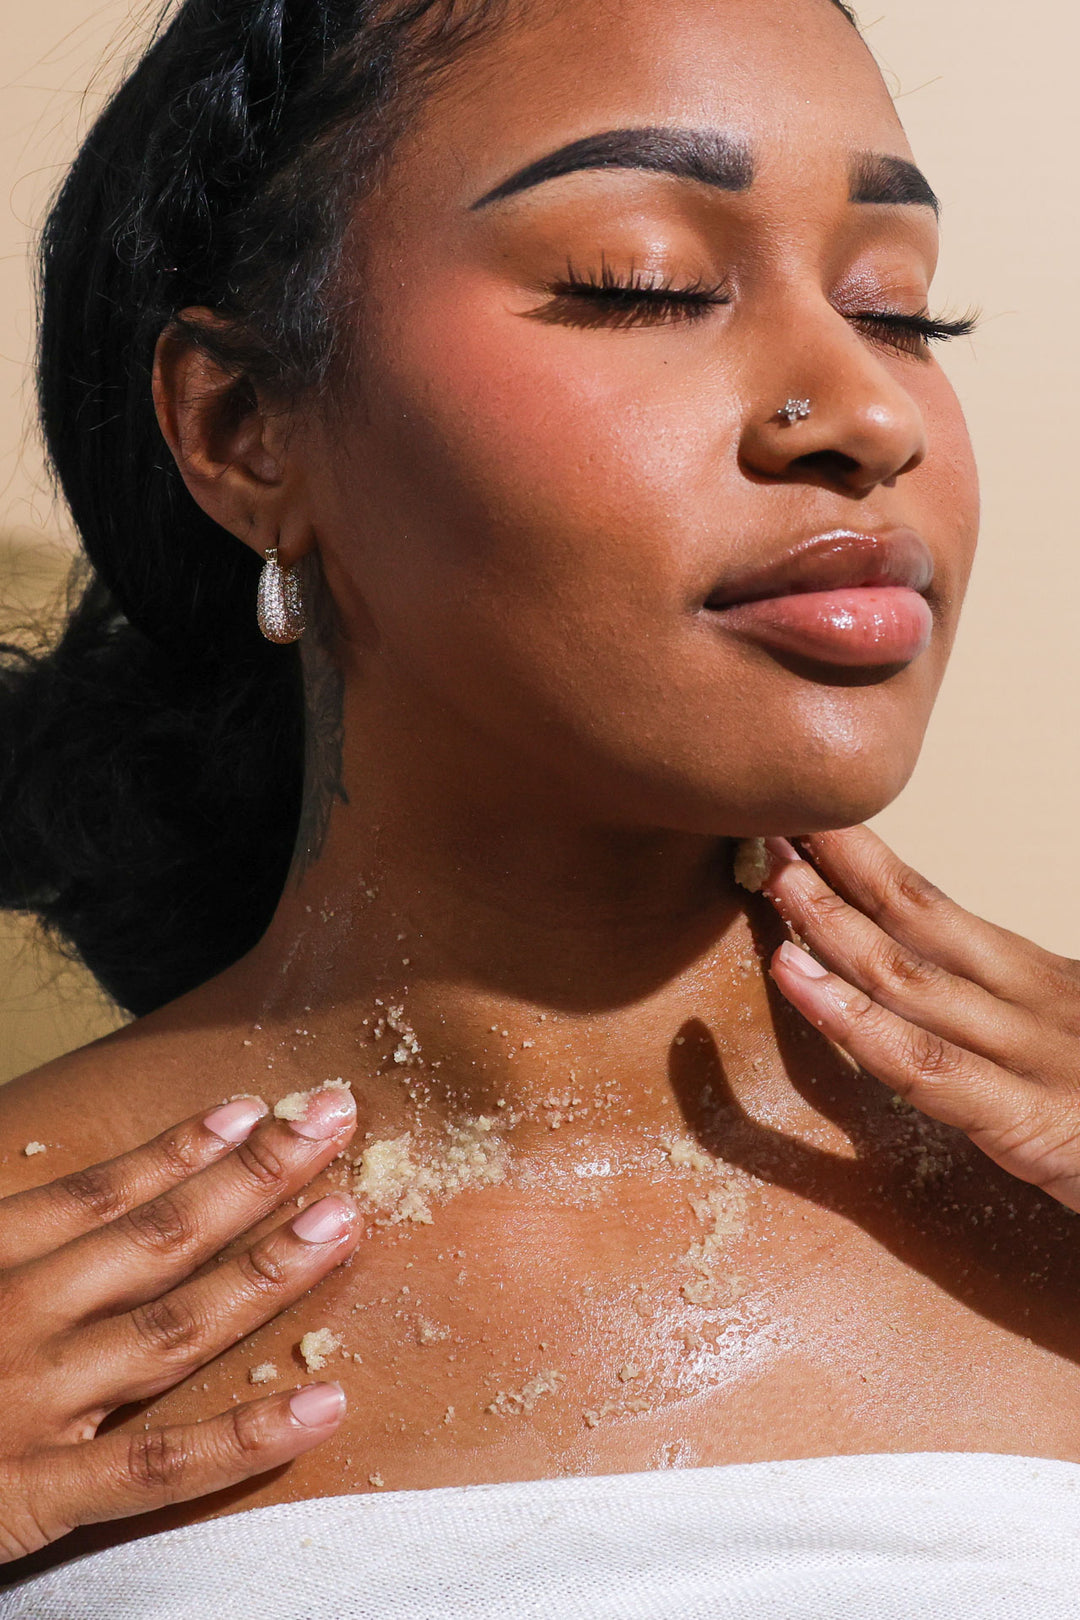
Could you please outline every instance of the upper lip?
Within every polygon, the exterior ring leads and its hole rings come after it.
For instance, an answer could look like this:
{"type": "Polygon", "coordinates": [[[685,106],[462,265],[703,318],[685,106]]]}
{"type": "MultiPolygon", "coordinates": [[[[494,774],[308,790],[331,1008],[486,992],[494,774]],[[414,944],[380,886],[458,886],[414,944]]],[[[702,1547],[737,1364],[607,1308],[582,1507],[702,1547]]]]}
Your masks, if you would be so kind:
{"type": "Polygon", "coordinates": [[[706,597],[703,605],[709,609],[721,609],[772,597],[855,587],[898,586],[926,593],[934,576],[934,559],[920,535],[910,528],[890,528],[871,533],[841,529],[818,535],[787,550],[783,555],[766,564],[725,577],[706,597]]]}

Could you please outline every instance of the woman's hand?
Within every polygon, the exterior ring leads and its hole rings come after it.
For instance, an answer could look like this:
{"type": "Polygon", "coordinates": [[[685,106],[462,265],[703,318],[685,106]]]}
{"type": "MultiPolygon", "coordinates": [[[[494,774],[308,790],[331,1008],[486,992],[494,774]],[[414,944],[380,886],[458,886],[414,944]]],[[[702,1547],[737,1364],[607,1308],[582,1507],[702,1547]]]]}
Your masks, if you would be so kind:
{"type": "Polygon", "coordinates": [[[806,860],[785,839],[766,839],[773,866],[763,890],[814,956],[788,942],[772,957],[772,976],[783,994],[807,1019],[869,1072],[926,1115],[962,1130],[999,1166],[1074,1210],[1080,1210],[1080,966],[965,911],[902,863],[877,836],[864,827],[800,839],[806,860]]]}
{"type": "Polygon", "coordinates": [[[146,1145],[106,1163],[0,1201],[0,1563],[26,1556],[81,1525],[132,1515],[221,1489],[285,1462],[329,1437],[344,1416],[345,1397],[337,1384],[320,1384],[239,1405],[200,1423],[94,1436],[108,1413],[166,1391],[297,1299],[352,1252],[361,1233],[355,1205],[343,1196],[326,1197],[229,1259],[206,1267],[225,1246],[294,1195],[346,1145],[356,1126],[355,1104],[349,1092],[333,1088],[313,1093],[303,1119],[287,1123],[270,1117],[259,1099],[240,1099],[169,1130],[146,1145]]]}

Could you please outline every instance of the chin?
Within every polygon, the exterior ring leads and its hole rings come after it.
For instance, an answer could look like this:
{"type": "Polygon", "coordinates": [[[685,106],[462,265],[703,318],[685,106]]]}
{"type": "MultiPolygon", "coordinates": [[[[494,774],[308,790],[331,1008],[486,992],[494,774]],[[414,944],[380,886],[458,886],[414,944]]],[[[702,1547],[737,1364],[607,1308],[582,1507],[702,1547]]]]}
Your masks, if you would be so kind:
{"type": "MultiPolygon", "coordinates": [[[[773,738],[757,762],[747,761],[746,791],[757,822],[750,835],[795,836],[853,826],[876,816],[897,798],[910,781],[921,752],[931,704],[890,704],[883,712],[843,715],[834,707],[826,724],[788,728],[782,745],[773,738]]],[[[715,783],[724,797],[730,796],[730,774],[726,784],[715,783]]]]}
{"type": "Polygon", "coordinates": [[[737,774],[721,760],[713,762],[708,781],[677,782],[668,777],[643,817],[665,827],[710,837],[747,838],[766,836],[796,836],[853,826],[874,817],[894,801],[908,783],[918,759],[919,747],[877,744],[837,751],[811,742],[786,754],[771,750],[757,761],[744,762],[737,774]]]}
{"type": "Polygon", "coordinates": [[[896,799],[910,779],[917,757],[900,760],[894,755],[887,759],[866,758],[857,762],[845,761],[841,769],[829,769],[829,761],[818,761],[795,780],[758,784],[758,798],[744,828],[740,827],[735,836],[800,836],[853,826],[875,817],[896,799]]]}

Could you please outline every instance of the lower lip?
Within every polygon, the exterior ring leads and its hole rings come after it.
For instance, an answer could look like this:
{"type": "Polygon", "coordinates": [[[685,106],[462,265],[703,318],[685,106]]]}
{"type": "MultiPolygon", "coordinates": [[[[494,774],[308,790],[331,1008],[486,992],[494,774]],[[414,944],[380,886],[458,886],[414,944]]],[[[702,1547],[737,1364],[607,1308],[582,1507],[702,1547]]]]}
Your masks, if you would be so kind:
{"type": "Polygon", "coordinates": [[[866,587],[770,597],[713,611],[726,627],[784,652],[835,665],[871,667],[910,663],[928,647],[933,629],[932,613],[925,599],[916,591],[902,587],[866,587]]]}

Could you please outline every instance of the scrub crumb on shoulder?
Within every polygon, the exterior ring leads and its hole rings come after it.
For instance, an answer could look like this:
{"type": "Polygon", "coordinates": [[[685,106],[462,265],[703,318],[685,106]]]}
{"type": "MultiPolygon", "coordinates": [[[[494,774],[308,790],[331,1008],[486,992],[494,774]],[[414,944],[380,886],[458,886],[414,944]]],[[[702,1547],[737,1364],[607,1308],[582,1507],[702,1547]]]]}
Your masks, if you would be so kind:
{"type": "Polygon", "coordinates": [[[23,1150],[24,1156],[29,1157],[47,1153],[47,1144],[35,1140],[27,1143],[23,1150]]]}

